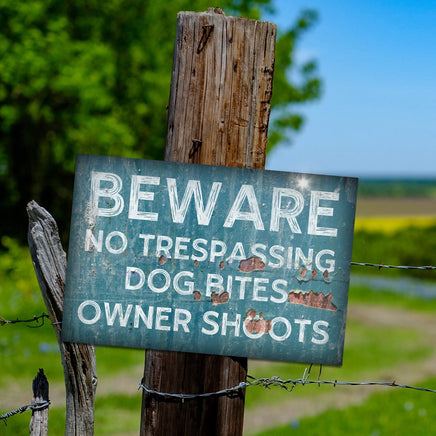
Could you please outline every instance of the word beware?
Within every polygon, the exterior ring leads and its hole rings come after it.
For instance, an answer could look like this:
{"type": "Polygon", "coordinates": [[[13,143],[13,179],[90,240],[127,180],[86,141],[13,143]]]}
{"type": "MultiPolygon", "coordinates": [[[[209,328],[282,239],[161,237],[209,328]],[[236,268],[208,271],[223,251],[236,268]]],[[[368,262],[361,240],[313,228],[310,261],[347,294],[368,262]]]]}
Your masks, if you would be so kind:
{"type": "MultiPolygon", "coordinates": [[[[200,180],[188,180],[180,203],[176,178],[166,178],[166,190],[161,192],[165,192],[168,197],[172,222],[183,224],[193,199],[198,225],[209,226],[216,207],[223,182],[213,182],[205,205],[203,198],[203,191],[200,180]]],[[[115,217],[123,212],[125,203],[122,193],[123,184],[122,180],[117,174],[105,172],[91,172],[91,195],[90,202],[93,215],[107,217],[115,217]]],[[[293,233],[301,234],[302,230],[297,219],[305,207],[305,200],[301,192],[293,188],[279,187],[273,187],[270,213],[269,232],[278,232],[280,227],[280,220],[285,219],[293,233]],[[283,202],[288,203],[284,208],[283,202]],[[291,202],[293,207],[288,207],[291,202]]],[[[161,177],[132,175],[130,186],[128,218],[132,220],[159,221],[159,213],[141,208],[143,202],[162,201],[161,194],[155,195],[155,191],[142,189],[161,185],[161,177]]],[[[255,191],[255,186],[250,184],[242,184],[233,201],[229,211],[222,222],[222,228],[232,228],[236,220],[252,222],[255,230],[266,230],[261,214],[255,191]],[[248,211],[243,210],[244,205],[248,207],[248,211]]],[[[339,201],[339,192],[311,191],[307,227],[307,235],[313,235],[337,237],[337,228],[318,227],[318,217],[323,216],[333,216],[334,207],[320,207],[320,200],[339,201]]]]}

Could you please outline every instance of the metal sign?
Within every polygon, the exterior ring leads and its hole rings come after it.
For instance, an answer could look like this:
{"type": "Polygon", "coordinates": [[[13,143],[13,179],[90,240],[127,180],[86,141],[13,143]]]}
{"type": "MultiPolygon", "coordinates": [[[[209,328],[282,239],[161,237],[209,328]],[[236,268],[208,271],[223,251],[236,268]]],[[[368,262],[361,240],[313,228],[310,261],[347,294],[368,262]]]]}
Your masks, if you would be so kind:
{"type": "Polygon", "coordinates": [[[168,350],[340,365],[342,361],[357,186],[357,179],[337,177],[85,155],[77,157],[62,335],[64,341],[127,347],[168,350]]]}

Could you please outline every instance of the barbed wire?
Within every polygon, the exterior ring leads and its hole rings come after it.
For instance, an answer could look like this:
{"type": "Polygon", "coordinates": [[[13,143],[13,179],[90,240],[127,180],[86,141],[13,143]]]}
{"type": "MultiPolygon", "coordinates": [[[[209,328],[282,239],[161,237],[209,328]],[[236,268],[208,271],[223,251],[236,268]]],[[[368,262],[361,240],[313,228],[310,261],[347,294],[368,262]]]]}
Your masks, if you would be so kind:
{"type": "Polygon", "coordinates": [[[395,382],[352,382],[333,380],[316,380],[294,379],[283,380],[278,377],[274,376],[270,378],[253,378],[253,380],[249,382],[242,382],[236,386],[218,391],[200,394],[182,394],[166,393],[154,390],[147,387],[141,382],[140,387],[147,392],[154,395],[166,398],[179,399],[183,401],[193,399],[200,398],[213,397],[231,394],[247,387],[260,385],[268,389],[272,386],[279,386],[290,392],[298,385],[318,384],[320,386],[320,384],[338,386],[378,386],[393,387],[436,393],[436,390],[432,389],[401,384],[395,382]]]}
{"type": "Polygon", "coordinates": [[[418,266],[396,265],[377,264],[373,263],[359,262],[351,262],[351,266],[355,266],[374,267],[379,269],[379,270],[383,268],[398,269],[413,270],[436,270],[436,267],[431,265],[418,266]]]}
{"type": "Polygon", "coordinates": [[[166,399],[178,400],[183,401],[204,398],[211,398],[219,396],[231,396],[243,389],[253,386],[262,386],[266,389],[276,386],[280,387],[289,392],[293,391],[297,385],[305,385],[316,384],[319,386],[323,385],[344,386],[376,386],[391,387],[414,390],[424,392],[436,393],[435,389],[414,386],[392,382],[355,382],[332,380],[320,380],[322,379],[312,380],[309,379],[310,371],[306,376],[306,371],[302,378],[283,380],[279,377],[274,376],[270,378],[255,378],[251,376],[246,376],[252,380],[244,382],[241,382],[237,385],[232,387],[212,392],[198,394],[170,393],[162,392],[151,389],[144,385],[143,380],[140,383],[139,388],[152,395],[166,399]]]}
{"type": "Polygon", "coordinates": [[[35,411],[42,410],[50,406],[50,401],[46,401],[38,402],[34,402],[11,411],[1,415],[0,418],[7,426],[7,419],[8,419],[18,414],[21,414],[29,410],[35,411]]]}
{"type": "Polygon", "coordinates": [[[8,320],[0,316],[0,326],[3,326],[7,324],[28,323],[33,323],[35,322],[40,325],[32,326],[28,326],[26,327],[33,328],[38,328],[43,326],[46,318],[49,319],[49,315],[45,314],[47,313],[43,313],[40,315],[32,317],[34,318],[28,319],[24,319],[8,320]]]}

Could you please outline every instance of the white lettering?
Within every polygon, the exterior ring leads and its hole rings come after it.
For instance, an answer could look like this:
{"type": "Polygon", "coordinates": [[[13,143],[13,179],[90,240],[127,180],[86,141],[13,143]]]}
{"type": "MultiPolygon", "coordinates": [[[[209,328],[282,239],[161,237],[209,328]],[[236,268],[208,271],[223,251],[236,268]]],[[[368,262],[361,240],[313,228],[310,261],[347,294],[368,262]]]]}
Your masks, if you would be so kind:
{"type": "Polygon", "coordinates": [[[118,175],[111,173],[91,171],[91,196],[90,198],[91,216],[99,216],[110,217],[118,215],[121,213],[124,207],[124,202],[123,198],[119,193],[122,188],[122,180],[118,175]],[[99,203],[100,197],[109,198],[110,200],[104,203],[110,207],[99,207],[99,203]],[[101,188],[102,182],[110,183],[111,187],[101,188]]]}
{"type": "Polygon", "coordinates": [[[286,188],[273,188],[273,194],[271,216],[270,227],[270,231],[279,231],[280,221],[281,218],[286,218],[292,232],[295,233],[301,233],[301,230],[297,221],[296,218],[302,211],[304,206],[304,199],[302,194],[294,189],[286,188]],[[291,206],[291,200],[288,201],[284,209],[281,208],[283,197],[290,197],[294,203],[292,208],[291,206]]]}
{"type": "Polygon", "coordinates": [[[208,311],[203,314],[203,321],[207,324],[213,328],[210,330],[206,330],[203,326],[201,330],[202,334],[210,335],[214,335],[219,331],[219,327],[218,323],[212,320],[211,317],[213,317],[218,318],[220,314],[214,311],[208,311]]]}
{"type": "Polygon", "coordinates": [[[210,297],[212,292],[211,290],[213,289],[217,289],[217,293],[221,293],[224,289],[223,284],[223,279],[222,275],[209,273],[207,276],[206,289],[206,296],[210,297]]]}
{"type": "Polygon", "coordinates": [[[177,308],[175,310],[174,325],[173,329],[174,331],[178,331],[179,324],[182,328],[183,328],[184,332],[190,332],[188,325],[191,319],[191,314],[188,310],[177,308]]]}
{"type": "Polygon", "coordinates": [[[235,327],[235,336],[239,336],[240,332],[241,316],[240,314],[236,314],[236,318],[235,321],[229,321],[228,318],[228,313],[224,312],[223,317],[221,335],[225,336],[227,333],[227,327],[235,327]]]}
{"type": "Polygon", "coordinates": [[[139,200],[148,201],[154,201],[154,193],[147,191],[140,191],[141,185],[160,185],[160,178],[147,176],[132,175],[131,186],[129,209],[128,217],[131,219],[145,220],[152,221],[158,221],[158,213],[146,211],[139,211],[139,200]]]}
{"type": "Polygon", "coordinates": [[[281,298],[277,298],[273,296],[270,297],[271,301],[275,303],[283,303],[287,300],[288,296],[288,294],[286,290],[287,282],[287,281],[282,279],[278,279],[273,281],[272,286],[273,291],[278,292],[281,296],[281,298]],[[279,285],[281,285],[285,287],[285,289],[279,287],[279,285]]]}
{"type": "Polygon", "coordinates": [[[324,249],[317,253],[317,254],[315,258],[315,264],[317,268],[321,271],[333,272],[335,269],[335,260],[333,259],[327,259],[325,260],[325,264],[321,264],[321,258],[325,255],[329,255],[333,257],[335,256],[335,252],[331,250],[327,249],[324,249]]]}
{"type": "Polygon", "coordinates": [[[288,319],[287,319],[283,317],[275,317],[271,322],[271,327],[269,333],[272,338],[277,341],[283,341],[287,339],[290,335],[292,330],[291,324],[288,319]],[[278,335],[274,332],[274,328],[278,322],[282,322],[285,326],[286,329],[285,333],[280,336],[278,335]]]}
{"type": "Polygon", "coordinates": [[[115,319],[118,314],[119,321],[121,328],[126,326],[132,310],[132,303],[127,306],[125,314],[123,316],[123,311],[121,303],[115,303],[112,314],[110,311],[110,304],[107,302],[104,303],[106,316],[107,325],[111,327],[114,323],[115,319]]]}
{"type": "Polygon", "coordinates": [[[92,252],[95,246],[96,250],[97,248],[97,252],[101,252],[102,251],[103,239],[103,230],[99,230],[98,235],[98,239],[97,241],[91,229],[86,229],[85,244],[85,251],[92,252]]]}
{"type": "Polygon", "coordinates": [[[109,253],[114,254],[118,254],[122,253],[126,250],[127,246],[127,238],[124,233],[123,233],[119,231],[113,231],[107,235],[105,242],[106,249],[107,249],[109,253]],[[120,237],[122,242],[119,248],[113,248],[111,244],[112,238],[113,238],[116,236],[120,237]]]}
{"type": "Polygon", "coordinates": [[[311,320],[301,319],[296,319],[294,320],[295,324],[300,324],[299,337],[299,342],[303,343],[304,341],[305,329],[306,325],[310,325],[311,324],[311,320]]]}
{"type": "Polygon", "coordinates": [[[192,272],[188,271],[182,271],[178,273],[177,273],[174,278],[173,283],[174,290],[181,295],[192,295],[194,288],[194,282],[190,281],[185,281],[184,284],[187,288],[188,289],[182,289],[179,284],[179,280],[184,277],[188,277],[192,279],[194,275],[192,272]]]}
{"type": "Polygon", "coordinates": [[[172,218],[174,223],[183,223],[192,197],[194,195],[194,202],[197,215],[197,221],[199,225],[209,225],[210,220],[218,198],[222,183],[220,182],[214,182],[211,189],[206,207],[204,208],[201,186],[200,180],[189,180],[180,207],[179,205],[176,179],[171,178],[167,178],[167,182],[172,218]]]}
{"type": "Polygon", "coordinates": [[[339,201],[339,192],[311,191],[310,209],[309,214],[308,230],[308,234],[324,236],[337,237],[337,228],[322,227],[318,227],[318,216],[333,216],[334,209],[329,207],[321,207],[319,204],[320,200],[339,201]]]}
{"type": "Polygon", "coordinates": [[[129,267],[129,265],[126,269],[125,288],[125,289],[130,290],[136,290],[141,289],[145,282],[145,273],[139,268],[133,267],[129,267]],[[131,281],[132,275],[136,275],[139,277],[139,281],[135,284],[132,284],[131,281]]]}
{"type": "MultiPolygon", "coordinates": [[[[148,277],[147,283],[150,290],[156,293],[162,293],[169,289],[171,278],[170,280],[170,276],[168,272],[162,269],[156,269],[152,271],[151,272],[148,277]],[[155,285],[153,281],[154,279],[158,274],[162,276],[163,276],[164,283],[163,284],[160,288],[156,286],[155,285]]],[[[160,282],[162,282],[162,278],[161,277],[160,282]]]]}
{"type": "Polygon", "coordinates": [[[155,239],[155,235],[147,234],[141,234],[140,233],[139,238],[144,239],[144,243],[143,254],[144,256],[148,256],[149,246],[149,241],[155,239]]]}
{"type": "Polygon", "coordinates": [[[189,255],[185,254],[183,254],[179,251],[183,250],[187,250],[188,248],[186,244],[189,243],[191,239],[186,237],[176,237],[175,249],[174,258],[177,259],[185,260],[189,259],[189,255]]]}
{"type": "Polygon", "coordinates": [[[320,321],[316,321],[313,326],[314,333],[315,333],[322,336],[322,339],[318,339],[314,337],[312,337],[311,341],[315,344],[322,345],[327,343],[329,339],[329,333],[324,330],[320,329],[320,326],[328,328],[329,324],[325,321],[321,320],[320,321]]]}
{"type": "Polygon", "coordinates": [[[142,310],[141,306],[137,305],[135,307],[134,325],[134,329],[139,327],[139,318],[140,320],[140,317],[147,329],[152,329],[153,321],[153,316],[154,308],[153,306],[149,306],[148,311],[148,315],[145,315],[144,311],[142,310]]]}
{"type": "Polygon", "coordinates": [[[203,261],[207,259],[208,252],[205,248],[200,246],[199,244],[202,244],[207,245],[208,241],[204,239],[200,238],[199,239],[195,239],[193,242],[193,249],[201,253],[201,257],[194,254],[192,254],[191,259],[199,261],[203,261]]]}
{"type": "Polygon", "coordinates": [[[225,242],[218,240],[213,240],[211,241],[210,262],[214,262],[216,257],[224,256],[227,250],[227,246],[225,242]],[[221,250],[217,251],[217,247],[221,247],[221,250]]]}
{"type": "Polygon", "coordinates": [[[261,301],[265,302],[268,301],[268,298],[264,296],[260,296],[258,292],[264,292],[266,291],[266,287],[261,285],[263,284],[267,284],[270,280],[266,278],[256,278],[254,279],[253,290],[253,296],[252,300],[255,301],[261,301]]]}
{"type": "Polygon", "coordinates": [[[169,317],[170,316],[163,314],[166,313],[171,313],[172,309],[170,308],[162,307],[158,307],[156,313],[156,314],[155,330],[170,331],[172,327],[165,325],[160,324],[164,321],[168,321],[169,317]]]}
{"type": "Polygon", "coordinates": [[[101,314],[101,310],[100,307],[95,301],[91,300],[86,300],[79,305],[78,310],[78,317],[81,322],[87,325],[91,325],[96,323],[100,318],[101,314]],[[94,308],[95,312],[95,314],[93,318],[89,319],[85,318],[83,313],[84,309],[88,306],[90,306],[94,308]]]}
{"type": "Polygon", "coordinates": [[[235,200],[227,217],[223,226],[227,228],[231,228],[236,220],[252,221],[256,230],[264,230],[264,226],[261,217],[259,208],[255,194],[254,189],[252,185],[242,185],[238,194],[235,200]],[[242,205],[247,198],[250,211],[246,212],[241,211],[242,205]]]}

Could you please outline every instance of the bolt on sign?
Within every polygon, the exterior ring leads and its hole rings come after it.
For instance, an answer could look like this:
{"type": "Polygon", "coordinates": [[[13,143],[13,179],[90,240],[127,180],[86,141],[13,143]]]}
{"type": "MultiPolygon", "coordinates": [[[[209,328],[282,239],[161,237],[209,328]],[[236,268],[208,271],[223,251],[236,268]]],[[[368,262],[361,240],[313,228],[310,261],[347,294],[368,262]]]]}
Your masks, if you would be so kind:
{"type": "Polygon", "coordinates": [[[342,361],[357,187],[357,179],[340,177],[85,155],[77,157],[63,324],[63,340],[104,345],[228,355],[267,359],[340,365],[342,361]]]}

